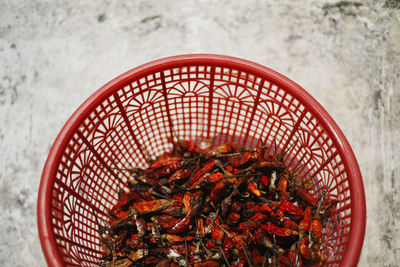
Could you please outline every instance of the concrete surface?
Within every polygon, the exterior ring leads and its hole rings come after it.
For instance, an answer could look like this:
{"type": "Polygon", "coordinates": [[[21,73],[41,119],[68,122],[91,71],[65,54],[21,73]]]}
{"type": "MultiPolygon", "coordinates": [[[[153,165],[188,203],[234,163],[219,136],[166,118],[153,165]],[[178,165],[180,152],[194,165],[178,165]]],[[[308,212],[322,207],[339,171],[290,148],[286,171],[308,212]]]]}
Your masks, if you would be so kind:
{"type": "Polygon", "coordinates": [[[400,153],[400,0],[331,1],[285,0],[277,1],[209,0],[187,1],[182,0],[148,1],[98,1],[90,5],[85,1],[0,0],[0,238],[0,266],[45,266],[37,234],[36,215],[37,192],[42,168],[52,142],[71,113],[94,91],[114,77],[131,68],[154,59],[177,54],[205,52],[231,55],[251,60],[272,68],[291,78],[309,91],[328,111],[340,126],[351,144],[358,159],[363,176],[367,200],[367,230],[359,266],[398,266],[400,259],[400,153]]]}

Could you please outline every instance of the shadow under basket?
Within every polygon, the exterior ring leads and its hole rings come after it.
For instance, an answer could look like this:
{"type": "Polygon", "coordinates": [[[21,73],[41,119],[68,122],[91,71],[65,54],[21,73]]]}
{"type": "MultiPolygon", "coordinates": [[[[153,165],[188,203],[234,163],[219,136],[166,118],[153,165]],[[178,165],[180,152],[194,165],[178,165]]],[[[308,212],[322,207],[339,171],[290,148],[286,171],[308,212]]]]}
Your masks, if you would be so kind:
{"type": "Polygon", "coordinates": [[[277,72],[255,63],[227,56],[202,54],[176,56],[154,61],[128,71],[108,83],[86,100],[69,119],[53,144],[43,171],[39,190],[38,209],[39,236],[45,257],[49,266],[96,266],[102,254],[94,211],[101,221],[105,222],[107,210],[117,203],[118,186],[127,187],[128,173],[106,167],[128,168],[149,166],[147,160],[172,149],[168,140],[176,134],[179,138],[192,140],[214,138],[217,143],[230,142],[253,146],[261,146],[261,140],[269,144],[275,144],[281,152],[291,147],[284,161],[289,167],[299,168],[305,179],[312,181],[314,195],[318,197],[324,192],[340,201],[323,229],[325,251],[329,257],[327,266],[355,266],[358,261],[364,239],[366,216],[364,189],[359,168],[351,147],[335,122],[316,100],[297,84],[277,72]]]}

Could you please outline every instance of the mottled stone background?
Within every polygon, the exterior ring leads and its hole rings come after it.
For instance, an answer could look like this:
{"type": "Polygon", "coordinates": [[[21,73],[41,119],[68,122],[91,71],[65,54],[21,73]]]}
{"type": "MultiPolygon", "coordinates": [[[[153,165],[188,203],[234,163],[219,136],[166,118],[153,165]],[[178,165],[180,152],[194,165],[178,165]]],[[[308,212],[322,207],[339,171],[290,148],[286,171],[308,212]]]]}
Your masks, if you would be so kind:
{"type": "Polygon", "coordinates": [[[0,0],[0,240],[0,266],[45,266],[37,232],[36,215],[37,191],[43,166],[50,147],[57,134],[72,112],[94,91],[117,75],[148,61],[171,55],[202,52],[226,54],[251,60],[272,68],[296,81],[312,94],[328,111],[340,126],[354,149],[363,175],[367,202],[367,230],[359,266],[398,266],[400,259],[400,183],[399,179],[400,115],[400,0],[317,1],[301,0],[260,1],[236,0],[214,1],[210,0],[194,1],[177,0],[153,1],[98,1],[90,5],[80,1],[0,0]]]}

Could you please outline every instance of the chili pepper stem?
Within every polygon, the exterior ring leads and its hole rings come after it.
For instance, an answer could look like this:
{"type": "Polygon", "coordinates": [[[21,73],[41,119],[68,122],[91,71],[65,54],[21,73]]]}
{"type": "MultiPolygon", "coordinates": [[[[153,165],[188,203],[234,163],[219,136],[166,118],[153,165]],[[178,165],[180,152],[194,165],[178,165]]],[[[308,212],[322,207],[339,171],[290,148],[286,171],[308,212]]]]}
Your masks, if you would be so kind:
{"type": "Polygon", "coordinates": [[[198,238],[198,239],[200,243],[203,248],[203,249],[207,255],[205,256],[208,258],[210,258],[212,254],[210,250],[207,249],[207,248],[202,241],[202,239],[199,235],[198,238]]]}
{"type": "MultiPolygon", "coordinates": [[[[249,150],[245,150],[241,152],[227,153],[221,154],[223,153],[217,153],[214,155],[216,158],[220,158],[232,156],[237,156],[242,155],[248,152],[254,152],[257,150],[255,149],[251,149],[249,150]]],[[[264,145],[260,148],[265,148],[268,146],[264,146],[264,145]]]]}
{"type": "Polygon", "coordinates": [[[216,212],[218,215],[218,210],[213,202],[214,201],[210,201],[210,204],[211,206],[216,212]]]}
{"type": "Polygon", "coordinates": [[[193,158],[186,159],[182,165],[185,166],[192,162],[193,161],[199,159],[208,153],[213,149],[211,148],[208,149],[204,152],[200,153],[200,154],[193,158]]]}
{"type": "Polygon", "coordinates": [[[183,148],[181,144],[181,141],[176,132],[174,128],[174,127],[173,123],[170,127],[172,132],[173,137],[171,138],[175,137],[178,141],[177,144],[179,145],[181,149],[183,148]]]}
{"type": "Polygon", "coordinates": [[[196,171],[193,171],[185,183],[181,185],[181,188],[185,189],[183,190],[188,190],[188,187],[190,187],[190,182],[196,173],[196,171]]]}
{"type": "Polygon", "coordinates": [[[226,153],[222,154],[220,153],[216,153],[215,157],[217,158],[221,158],[231,156],[236,156],[245,154],[245,153],[249,151],[244,151],[242,152],[226,153]]]}
{"type": "Polygon", "coordinates": [[[136,215],[132,213],[116,222],[110,227],[112,231],[114,229],[115,229],[133,216],[136,215]]]}
{"type": "Polygon", "coordinates": [[[263,262],[262,263],[262,267],[265,267],[266,262],[267,258],[266,255],[267,257],[267,251],[265,251],[264,254],[263,262]]]}
{"type": "Polygon", "coordinates": [[[295,141],[294,139],[294,142],[281,154],[278,159],[280,161],[284,160],[283,159],[286,155],[297,142],[297,138],[295,141]]]}
{"type": "Polygon", "coordinates": [[[225,177],[231,176],[225,171],[225,169],[221,161],[217,160],[215,162],[215,166],[216,166],[221,169],[224,174],[225,177]]]}
{"type": "Polygon", "coordinates": [[[260,142],[263,148],[264,146],[265,148],[265,142],[263,138],[260,138],[260,142]]]}
{"type": "Polygon", "coordinates": [[[292,266],[293,265],[289,263],[285,258],[280,251],[275,248],[272,248],[272,250],[278,257],[279,258],[288,266],[292,266]]]}
{"type": "Polygon", "coordinates": [[[233,196],[236,192],[243,181],[245,179],[241,178],[237,184],[235,186],[232,192],[230,193],[229,198],[232,198],[233,196]]]}
{"type": "Polygon", "coordinates": [[[99,222],[98,218],[94,209],[93,205],[90,203],[89,205],[92,210],[93,214],[95,218],[96,223],[98,227],[98,230],[101,238],[103,235],[104,234],[108,234],[109,230],[109,227],[102,227],[99,222]]]}
{"type": "Polygon", "coordinates": [[[119,218],[115,215],[115,214],[110,211],[107,211],[108,214],[115,219],[119,218]]]}
{"type": "Polygon", "coordinates": [[[164,195],[160,194],[153,190],[155,189],[151,188],[147,191],[151,194],[155,196],[157,196],[161,198],[173,201],[179,202],[183,204],[183,202],[178,200],[173,199],[164,195]]]}
{"type": "Polygon", "coordinates": [[[245,250],[245,245],[242,239],[242,249],[244,252],[246,259],[248,263],[248,265],[249,267],[253,267],[252,262],[251,264],[250,258],[246,249],[245,250]]]}
{"type": "Polygon", "coordinates": [[[139,235],[138,233],[137,239],[137,243],[134,248],[134,250],[137,250],[143,239],[144,235],[145,234],[141,234],[139,235]]]}
{"type": "Polygon", "coordinates": [[[299,170],[303,168],[305,165],[306,164],[300,164],[296,167],[297,168],[292,171],[294,173],[299,172],[299,170]]]}
{"type": "MultiPolygon", "coordinates": [[[[165,244],[161,236],[161,234],[158,227],[158,223],[157,218],[153,223],[153,225],[156,230],[156,232],[160,240],[162,247],[165,247],[165,244]]],[[[185,240],[186,242],[186,239],[185,240]]]]}
{"type": "Polygon", "coordinates": [[[231,266],[227,258],[226,257],[225,253],[222,248],[221,245],[219,248],[225,261],[226,262],[228,267],[230,267],[231,266]]]}
{"type": "Polygon", "coordinates": [[[275,244],[271,244],[273,243],[267,238],[265,239],[264,239],[263,243],[264,247],[271,249],[272,251],[278,253],[279,255],[285,252],[284,251],[282,248],[279,248],[277,249],[275,244]]]}
{"type": "Polygon", "coordinates": [[[223,202],[226,204],[229,204],[230,206],[231,200],[233,196],[234,195],[241,184],[243,180],[243,178],[241,178],[238,183],[237,183],[232,191],[229,196],[225,198],[223,202]]]}
{"type": "Polygon", "coordinates": [[[319,202],[318,206],[313,217],[313,219],[319,218],[320,215],[319,215],[322,205],[323,201],[322,200],[323,197],[325,197],[326,191],[323,191],[323,192],[317,201],[318,202],[319,202]]]}

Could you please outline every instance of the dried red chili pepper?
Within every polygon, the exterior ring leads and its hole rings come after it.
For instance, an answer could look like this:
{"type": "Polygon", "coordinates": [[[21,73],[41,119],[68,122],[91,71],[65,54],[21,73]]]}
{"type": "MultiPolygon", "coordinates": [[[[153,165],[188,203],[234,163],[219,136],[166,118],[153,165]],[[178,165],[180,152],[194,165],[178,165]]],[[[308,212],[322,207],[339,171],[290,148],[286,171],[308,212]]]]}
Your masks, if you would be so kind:
{"type": "Polygon", "coordinates": [[[248,220],[260,223],[262,223],[269,218],[268,217],[268,216],[262,213],[257,213],[255,214],[248,220]]]}
{"type": "Polygon", "coordinates": [[[279,191],[286,192],[287,188],[287,184],[288,182],[286,178],[282,177],[279,180],[278,185],[278,189],[279,191]]]}
{"type": "Polygon", "coordinates": [[[309,240],[308,236],[304,236],[301,240],[300,243],[299,250],[302,256],[306,259],[310,259],[311,255],[310,256],[309,245],[309,240]]]}
{"type": "Polygon", "coordinates": [[[280,202],[270,201],[269,204],[270,208],[274,211],[277,211],[280,206],[281,203],[280,202]]]}
{"type": "Polygon", "coordinates": [[[127,193],[123,192],[120,196],[120,198],[117,204],[111,209],[111,213],[113,213],[117,212],[121,210],[126,210],[128,209],[130,204],[131,204],[134,202],[138,203],[143,201],[143,199],[138,193],[131,191],[127,193]]]}
{"type": "Polygon", "coordinates": [[[283,221],[283,226],[286,228],[293,230],[299,230],[299,225],[295,222],[292,220],[288,218],[284,218],[283,221]]]}
{"type": "Polygon", "coordinates": [[[329,198],[322,202],[321,207],[319,210],[319,217],[322,219],[326,219],[330,217],[334,210],[338,202],[338,200],[336,199],[329,198]]]}
{"type": "Polygon", "coordinates": [[[181,219],[172,216],[166,215],[161,215],[163,216],[158,216],[152,217],[155,222],[156,219],[162,229],[163,228],[167,233],[170,233],[170,229],[172,229],[175,225],[179,223],[181,219]]]}
{"type": "Polygon", "coordinates": [[[233,166],[237,168],[242,166],[243,165],[244,165],[250,161],[252,157],[252,153],[250,152],[246,152],[242,155],[238,155],[233,157],[231,162],[233,166]]]}
{"type": "Polygon", "coordinates": [[[206,234],[205,231],[204,226],[204,222],[202,218],[197,218],[196,221],[197,228],[197,232],[200,236],[200,237],[204,238],[206,234]]]}
{"type": "Polygon", "coordinates": [[[140,183],[142,183],[149,186],[153,189],[159,190],[160,191],[164,193],[169,193],[171,192],[170,188],[166,187],[162,185],[157,181],[154,180],[150,178],[145,176],[146,175],[138,175],[136,178],[136,180],[140,183]]]}
{"type": "Polygon", "coordinates": [[[217,152],[225,154],[225,153],[229,153],[233,152],[233,148],[231,144],[223,144],[221,145],[216,147],[216,150],[217,152]]]}
{"type": "Polygon", "coordinates": [[[175,194],[170,198],[174,200],[175,200],[179,202],[182,202],[183,200],[183,194],[181,193],[177,193],[175,194]]]}
{"type": "Polygon", "coordinates": [[[224,237],[224,233],[222,229],[216,225],[220,223],[219,219],[218,218],[212,223],[211,228],[211,236],[215,241],[220,240],[224,237]]]}
{"type": "Polygon", "coordinates": [[[280,173],[280,172],[284,171],[286,167],[283,162],[277,161],[262,161],[258,163],[258,169],[262,170],[266,172],[276,171],[280,173]]]}
{"type": "Polygon", "coordinates": [[[177,170],[182,167],[182,162],[180,161],[175,161],[177,162],[172,162],[172,163],[165,166],[157,169],[151,172],[146,172],[149,176],[155,179],[158,179],[165,176],[169,175],[173,173],[177,170]]]}
{"type": "Polygon", "coordinates": [[[308,231],[310,226],[311,213],[310,208],[306,208],[304,212],[304,218],[300,221],[299,226],[299,230],[304,231],[308,231]]]}
{"type": "Polygon", "coordinates": [[[284,218],[285,214],[284,213],[281,209],[279,209],[275,212],[272,212],[271,215],[271,217],[277,221],[278,221],[282,222],[284,218]]]}
{"type": "Polygon", "coordinates": [[[231,212],[231,214],[230,212],[226,221],[227,224],[229,225],[233,225],[237,223],[241,217],[240,214],[239,214],[235,212],[231,212]]]}
{"type": "Polygon", "coordinates": [[[284,214],[296,220],[302,219],[304,216],[304,211],[300,208],[291,202],[289,201],[285,201],[280,204],[279,209],[284,212],[284,214]]]}
{"type": "Polygon", "coordinates": [[[268,188],[269,182],[269,180],[267,176],[263,175],[262,177],[261,175],[260,181],[264,186],[268,188]]]}
{"type": "Polygon", "coordinates": [[[237,169],[234,169],[232,165],[229,165],[225,166],[225,171],[229,173],[235,173],[240,170],[237,169]]]}
{"type": "Polygon", "coordinates": [[[267,231],[270,235],[275,235],[283,237],[287,237],[293,235],[297,235],[297,231],[286,228],[282,228],[277,226],[270,222],[266,222],[268,223],[261,225],[261,227],[262,229],[267,231]]]}
{"type": "Polygon", "coordinates": [[[188,236],[182,237],[177,235],[169,234],[164,234],[160,237],[162,237],[162,239],[170,243],[184,243],[186,239],[187,242],[193,241],[196,238],[192,236],[188,236]]]}
{"type": "Polygon", "coordinates": [[[211,192],[210,195],[211,200],[215,203],[222,199],[229,193],[227,190],[231,183],[227,180],[224,179],[217,183],[211,192]]]}
{"type": "Polygon", "coordinates": [[[265,213],[269,214],[273,213],[273,211],[268,204],[264,203],[263,204],[254,206],[252,207],[254,211],[259,212],[267,212],[265,213]]]}
{"type": "Polygon", "coordinates": [[[189,181],[190,185],[192,185],[202,176],[207,173],[211,171],[214,166],[215,162],[215,160],[216,159],[212,158],[204,164],[204,165],[201,169],[197,170],[189,181]]]}
{"type": "Polygon", "coordinates": [[[309,205],[313,206],[316,204],[317,200],[311,193],[309,193],[307,189],[301,186],[297,185],[295,185],[296,195],[302,200],[309,205]]]}
{"type": "Polygon", "coordinates": [[[170,231],[170,233],[180,233],[186,230],[191,223],[194,217],[197,213],[201,207],[202,201],[201,194],[200,190],[192,195],[192,200],[190,205],[190,209],[186,216],[173,227],[170,231]]]}
{"type": "Polygon", "coordinates": [[[134,203],[131,207],[131,209],[135,210],[140,214],[146,214],[161,211],[159,210],[165,209],[175,204],[177,202],[173,200],[161,199],[156,199],[158,200],[147,201],[138,203],[134,203]]]}
{"type": "Polygon", "coordinates": [[[247,188],[248,188],[250,192],[254,194],[255,196],[259,197],[261,196],[261,192],[260,191],[257,187],[257,184],[255,182],[251,181],[248,184],[247,188]]]}
{"type": "Polygon", "coordinates": [[[128,211],[120,211],[112,214],[116,217],[112,217],[110,220],[110,224],[111,226],[113,225],[120,220],[128,216],[129,214],[130,216],[130,212],[128,211]]]}
{"type": "Polygon", "coordinates": [[[180,157],[172,157],[167,155],[163,155],[152,164],[149,167],[149,169],[155,169],[171,165],[171,164],[175,164],[182,161],[182,158],[180,157]]]}
{"type": "Polygon", "coordinates": [[[310,230],[309,228],[310,233],[310,237],[313,242],[319,244],[322,242],[322,227],[319,219],[313,219],[310,225],[310,230]]]}
{"type": "Polygon", "coordinates": [[[192,171],[189,169],[178,169],[180,170],[176,170],[168,179],[169,184],[170,183],[172,182],[176,182],[187,179],[191,175],[192,171]]]}
{"type": "Polygon", "coordinates": [[[206,149],[208,148],[200,148],[197,144],[196,142],[189,140],[179,140],[179,138],[176,142],[173,138],[169,138],[170,144],[171,142],[173,144],[173,148],[176,153],[183,154],[186,152],[195,153],[193,154],[199,153],[203,153],[208,150],[206,149]]]}
{"type": "MultiPolygon", "coordinates": [[[[191,185],[189,189],[192,190],[200,189],[200,188],[205,185],[204,184],[208,183],[212,183],[209,178],[211,175],[208,173],[206,173],[206,174],[197,179],[197,181],[192,184],[194,185],[191,185]]],[[[214,178],[216,177],[211,177],[214,178]]]]}
{"type": "Polygon", "coordinates": [[[243,241],[242,237],[240,237],[236,235],[231,238],[231,239],[234,245],[237,249],[242,250],[244,248],[248,249],[245,242],[243,241]]]}
{"type": "Polygon", "coordinates": [[[192,196],[191,191],[190,193],[189,191],[185,193],[182,200],[184,206],[187,211],[189,211],[191,208],[192,196]]]}
{"type": "Polygon", "coordinates": [[[177,202],[177,203],[171,206],[160,211],[158,212],[161,214],[166,214],[170,215],[174,217],[183,217],[185,214],[185,208],[184,208],[182,203],[177,202]]]}
{"type": "Polygon", "coordinates": [[[221,181],[224,178],[224,174],[220,172],[215,173],[211,174],[207,177],[207,181],[211,183],[217,183],[221,181]]]}

